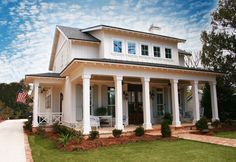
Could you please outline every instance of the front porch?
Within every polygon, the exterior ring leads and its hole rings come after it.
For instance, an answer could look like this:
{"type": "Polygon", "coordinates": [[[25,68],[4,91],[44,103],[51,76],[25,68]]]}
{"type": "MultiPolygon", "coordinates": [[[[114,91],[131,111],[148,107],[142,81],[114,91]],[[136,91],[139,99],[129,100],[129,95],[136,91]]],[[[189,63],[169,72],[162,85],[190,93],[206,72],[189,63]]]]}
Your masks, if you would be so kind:
{"type": "Polygon", "coordinates": [[[64,125],[83,131],[84,134],[88,134],[92,127],[100,127],[100,130],[121,129],[125,131],[133,128],[128,125],[141,125],[147,130],[154,129],[156,124],[160,123],[162,118],[165,113],[171,113],[173,117],[172,123],[173,127],[180,127],[182,123],[187,122],[194,123],[199,120],[202,113],[199,102],[199,87],[207,82],[210,84],[211,91],[212,113],[212,120],[218,120],[218,115],[217,98],[216,91],[215,74],[198,71],[190,71],[178,69],[164,69],[157,68],[127,65],[109,65],[98,63],[80,63],[71,65],[56,78],[29,77],[34,85],[34,89],[33,126],[36,127],[41,124],[39,120],[44,114],[47,126],[54,123],[53,115],[48,118],[46,114],[58,113],[57,119],[64,125]],[[105,121],[110,128],[104,128],[101,122],[106,117],[105,121]],[[97,110],[106,109],[102,113],[97,110]],[[188,101],[191,97],[191,102],[188,101]]]}

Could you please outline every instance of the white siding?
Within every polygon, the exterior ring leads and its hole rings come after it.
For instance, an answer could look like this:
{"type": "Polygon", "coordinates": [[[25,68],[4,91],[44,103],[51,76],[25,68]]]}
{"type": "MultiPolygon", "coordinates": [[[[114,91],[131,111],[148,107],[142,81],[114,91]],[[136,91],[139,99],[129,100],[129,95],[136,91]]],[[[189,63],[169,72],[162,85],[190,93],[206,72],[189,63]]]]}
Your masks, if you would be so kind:
{"type": "Polygon", "coordinates": [[[75,58],[98,58],[99,56],[98,57],[99,51],[99,46],[95,44],[81,43],[75,43],[77,44],[72,44],[72,50],[71,48],[72,57],[75,58]]]}

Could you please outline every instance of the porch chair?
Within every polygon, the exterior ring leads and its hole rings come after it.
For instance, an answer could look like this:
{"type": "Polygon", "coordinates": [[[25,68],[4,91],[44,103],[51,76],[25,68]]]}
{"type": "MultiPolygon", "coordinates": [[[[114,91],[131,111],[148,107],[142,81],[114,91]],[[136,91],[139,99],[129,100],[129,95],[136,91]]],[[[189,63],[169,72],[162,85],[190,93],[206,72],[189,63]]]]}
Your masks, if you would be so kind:
{"type": "Polygon", "coordinates": [[[91,114],[90,119],[90,123],[91,127],[96,127],[97,130],[100,126],[100,121],[99,117],[93,116],[91,114]]]}

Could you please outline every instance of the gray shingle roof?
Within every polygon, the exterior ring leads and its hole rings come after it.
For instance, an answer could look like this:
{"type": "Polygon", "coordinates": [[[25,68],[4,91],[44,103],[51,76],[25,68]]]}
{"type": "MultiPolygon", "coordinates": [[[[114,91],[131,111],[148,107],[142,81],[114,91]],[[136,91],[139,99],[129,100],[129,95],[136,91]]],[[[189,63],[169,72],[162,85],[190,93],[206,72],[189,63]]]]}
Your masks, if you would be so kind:
{"type": "Polygon", "coordinates": [[[178,49],[178,53],[183,55],[187,55],[192,56],[192,54],[188,52],[184,51],[186,50],[178,49]]]}
{"type": "Polygon", "coordinates": [[[74,58],[62,71],[61,73],[63,73],[73,62],[77,60],[80,61],[89,61],[109,63],[125,64],[132,65],[147,66],[154,67],[158,67],[172,69],[179,69],[191,71],[193,71],[208,72],[222,74],[224,73],[217,72],[212,70],[200,68],[196,68],[186,67],[178,65],[174,65],[162,64],[157,63],[141,62],[134,61],[118,60],[113,59],[97,58],[92,59],[82,58],[74,58]]]}
{"type": "Polygon", "coordinates": [[[63,32],[68,39],[82,40],[85,41],[99,42],[101,41],[90,34],[86,32],[80,32],[82,31],[78,28],[76,28],[61,26],[57,26],[57,28],[63,32]]]}
{"type": "Polygon", "coordinates": [[[60,73],[39,73],[37,74],[29,74],[25,75],[26,77],[29,76],[44,77],[48,77],[57,78],[64,78],[60,76],[60,73]]]}

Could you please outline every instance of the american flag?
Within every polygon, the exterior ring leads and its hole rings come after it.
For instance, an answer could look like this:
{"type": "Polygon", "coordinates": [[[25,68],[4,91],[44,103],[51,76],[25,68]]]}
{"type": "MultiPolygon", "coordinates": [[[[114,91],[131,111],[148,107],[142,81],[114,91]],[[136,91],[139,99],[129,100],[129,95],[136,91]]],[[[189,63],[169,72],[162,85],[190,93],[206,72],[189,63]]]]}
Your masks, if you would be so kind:
{"type": "Polygon", "coordinates": [[[26,104],[26,100],[28,96],[28,95],[27,91],[20,90],[17,95],[16,103],[17,101],[17,103],[21,103],[26,104]]]}

